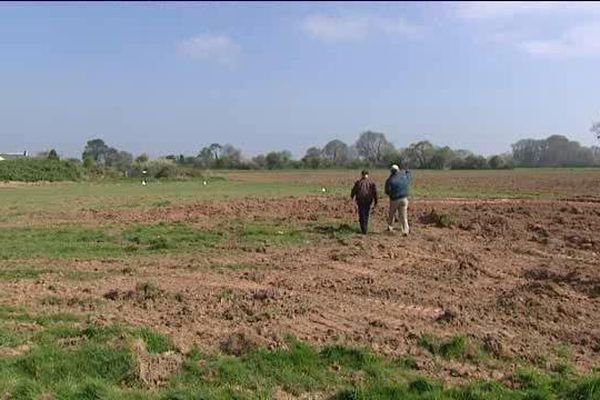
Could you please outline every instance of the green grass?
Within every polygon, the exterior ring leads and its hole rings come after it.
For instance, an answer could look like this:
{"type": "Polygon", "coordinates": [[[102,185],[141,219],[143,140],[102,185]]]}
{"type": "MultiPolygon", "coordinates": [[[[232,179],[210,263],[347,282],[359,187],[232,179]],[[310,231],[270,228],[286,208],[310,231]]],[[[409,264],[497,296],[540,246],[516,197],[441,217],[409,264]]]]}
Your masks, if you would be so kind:
{"type": "Polygon", "coordinates": [[[0,348],[5,347],[11,347],[16,345],[22,343],[23,339],[17,333],[12,331],[6,327],[0,324],[0,348]]]}
{"type": "MultiPolygon", "coordinates": [[[[468,386],[450,388],[419,373],[417,360],[407,356],[394,359],[381,356],[368,349],[333,345],[320,349],[290,338],[286,347],[270,351],[263,348],[250,349],[239,357],[195,350],[183,356],[185,362],[164,387],[152,390],[144,386],[137,375],[135,350],[131,343],[141,339],[152,356],[177,349],[170,337],[149,328],[113,325],[101,326],[88,323],[86,317],[69,314],[36,314],[23,308],[0,305],[0,355],[26,347],[21,354],[0,357],[0,399],[268,399],[277,391],[284,391],[295,397],[317,392],[330,399],[495,399],[600,400],[600,377],[596,374],[580,377],[568,363],[567,349],[556,349],[566,359],[545,371],[524,363],[509,387],[498,382],[475,382],[468,386]]],[[[0,281],[44,279],[48,273],[70,280],[99,279],[109,273],[134,273],[130,263],[118,264],[96,271],[70,270],[64,259],[105,259],[157,258],[178,254],[200,256],[232,247],[265,251],[270,246],[298,246],[327,239],[343,241],[357,233],[355,227],[338,220],[301,224],[283,223],[279,216],[262,220],[227,220],[206,231],[185,223],[131,224],[115,222],[97,225],[59,224],[45,225],[45,217],[69,216],[85,210],[151,207],[166,207],[199,201],[312,194],[320,194],[320,180],[331,179],[328,172],[289,171],[304,179],[281,178],[286,172],[264,173],[274,179],[268,182],[236,181],[212,181],[205,187],[199,181],[153,183],[145,188],[135,182],[91,184],[85,183],[0,188],[0,261],[0,281]]],[[[537,170],[533,171],[477,171],[445,172],[417,171],[414,192],[415,197],[553,197],[561,193],[523,191],[520,184],[528,179],[555,180],[555,175],[579,178],[589,172],[537,170]]],[[[418,341],[435,363],[503,364],[484,351],[482,345],[470,337],[460,335],[447,338],[424,336],[418,341]]],[[[142,297],[172,296],[179,301],[187,301],[182,293],[163,292],[156,282],[141,280],[135,290],[142,297]]],[[[87,304],[95,300],[89,297],[65,298],[54,295],[41,299],[46,305],[87,304]]],[[[209,266],[216,269],[237,271],[258,269],[262,266],[240,262],[209,266]]],[[[348,184],[330,184],[326,196],[348,195],[348,184]]],[[[335,175],[353,181],[355,171],[337,171],[335,175]]],[[[219,296],[235,301],[238,292],[223,290],[219,296]]],[[[386,173],[376,170],[378,183],[386,173]]]]}
{"type": "Polygon", "coordinates": [[[1,398],[36,399],[43,395],[62,399],[269,399],[278,389],[295,397],[309,393],[325,393],[332,399],[442,399],[488,399],[597,400],[600,395],[600,376],[583,376],[547,373],[531,369],[520,370],[515,376],[513,389],[496,382],[476,382],[467,386],[448,388],[417,373],[412,362],[403,357],[396,360],[379,356],[367,349],[334,345],[319,349],[289,337],[286,348],[271,350],[261,348],[251,349],[238,358],[217,353],[207,354],[196,348],[183,356],[183,364],[173,374],[166,385],[156,390],[145,387],[137,373],[137,358],[132,342],[137,339],[143,340],[149,352],[156,355],[169,351],[176,351],[170,338],[147,328],[136,328],[119,325],[102,326],[82,323],[75,317],[67,318],[63,315],[33,315],[20,308],[0,307],[0,348],[17,346],[23,343],[7,323],[27,319],[40,322],[40,328],[25,338],[30,348],[18,355],[0,358],[0,394],[1,398]]]}
{"type": "Polygon", "coordinates": [[[459,335],[444,339],[429,335],[424,335],[419,338],[418,344],[434,355],[438,355],[446,359],[453,359],[477,361],[485,357],[486,355],[480,343],[478,343],[472,339],[459,335]]]}
{"type": "Polygon", "coordinates": [[[289,183],[270,183],[215,181],[206,186],[202,186],[202,180],[181,182],[157,182],[144,187],[137,182],[126,181],[114,183],[80,183],[34,186],[0,187],[0,214],[4,221],[26,214],[38,214],[42,220],[45,212],[72,211],[143,207],[155,207],[209,200],[235,199],[248,196],[263,197],[271,197],[317,193],[316,185],[289,183]]]}
{"type": "Polygon", "coordinates": [[[6,262],[5,265],[0,265],[0,281],[15,281],[31,279],[37,279],[47,274],[55,274],[67,280],[76,281],[81,281],[97,279],[105,274],[105,272],[93,271],[82,271],[70,269],[67,267],[54,266],[48,267],[42,267],[24,264],[15,266],[6,262]]]}
{"type": "Polygon", "coordinates": [[[36,269],[34,268],[19,267],[15,268],[0,268],[0,280],[11,280],[34,279],[38,278],[44,273],[46,273],[46,270],[36,269]]]}
{"type": "MultiPolygon", "coordinates": [[[[23,259],[25,254],[27,259],[42,258],[80,258],[87,259],[123,257],[127,256],[195,252],[212,249],[219,246],[226,240],[233,241],[242,246],[270,245],[281,246],[285,245],[304,244],[318,238],[317,234],[306,229],[292,226],[268,223],[246,223],[239,222],[228,223],[228,228],[216,227],[207,232],[182,223],[161,223],[152,225],[116,226],[103,226],[92,228],[71,225],[20,227],[6,228],[0,231],[0,260],[23,259]]],[[[57,272],[51,269],[0,268],[0,280],[37,278],[44,273],[57,272]]],[[[73,273],[71,279],[86,279],[84,272],[73,273]]],[[[69,274],[69,270],[62,273],[69,274]]]]}
{"type": "Polygon", "coordinates": [[[213,247],[221,241],[222,237],[221,233],[208,232],[196,229],[187,225],[179,223],[168,224],[164,223],[160,223],[156,225],[142,225],[128,229],[123,232],[123,237],[129,244],[125,249],[129,251],[135,251],[144,250],[148,251],[173,250],[183,251],[188,250],[196,250],[203,247],[213,247]]]}
{"type": "MultiPolygon", "coordinates": [[[[92,183],[88,182],[33,186],[0,187],[0,222],[7,222],[26,215],[37,215],[41,220],[47,212],[65,211],[70,212],[88,209],[105,209],[143,207],[157,207],[208,200],[234,199],[251,196],[260,198],[321,193],[321,186],[327,186],[329,195],[348,195],[351,184],[357,177],[359,171],[347,170],[326,171],[294,171],[236,172],[218,171],[219,175],[226,176],[235,175],[236,179],[212,181],[205,187],[201,180],[154,182],[147,186],[141,186],[138,181],[122,181],[106,183],[92,183]],[[291,178],[285,174],[294,174],[291,178]],[[330,183],[339,181],[344,183],[330,183]]],[[[547,182],[562,181],[589,181],[592,185],[598,169],[560,169],[544,168],[540,169],[522,169],[510,171],[415,171],[414,197],[479,197],[483,198],[498,197],[555,197],[559,195],[572,195],[575,189],[567,185],[560,191],[547,182]],[[539,180],[546,183],[543,189],[533,190],[527,187],[532,180],[539,180]]],[[[381,188],[388,171],[372,171],[374,177],[381,188]]]]}
{"type": "MultiPolygon", "coordinates": [[[[2,229],[0,233],[0,259],[20,259],[25,255],[29,258],[43,257],[48,258],[90,258],[123,256],[134,253],[139,254],[161,253],[171,251],[194,251],[204,248],[213,247],[221,241],[221,234],[202,231],[183,224],[159,224],[155,225],[143,225],[131,227],[112,227],[86,228],[75,225],[62,225],[54,227],[39,226],[33,227],[17,227],[2,229]]],[[[0,273],[0,279],[9,279],[13,276],[35,277],[37,273],[33,270],[14,270],[10,272],[0,273]]]]}
{"type": "Polygon", "coordinates": [[[265,224],[245,223],[241,223],[238,232],[240,239],[240,243],[245,244],[255,244],[262,243],[270,245],[285,245],[306,243],[309,239],[306,233],[299,228],[288,225],[265,224]]]}
{"type": "Polygon", "coordinates": [[[133,332],[145,341],[146,348],[149,353],[161,353],[175,350],[175,347],[170,337],[166,336],[148,328],[143,327],[133,332]]]}

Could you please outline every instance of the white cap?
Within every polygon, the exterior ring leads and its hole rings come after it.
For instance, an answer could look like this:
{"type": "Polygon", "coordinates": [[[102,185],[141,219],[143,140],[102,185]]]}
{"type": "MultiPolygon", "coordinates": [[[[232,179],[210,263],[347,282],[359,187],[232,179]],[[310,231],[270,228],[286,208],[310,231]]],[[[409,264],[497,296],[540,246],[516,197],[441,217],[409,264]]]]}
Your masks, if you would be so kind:
{"type": "Polygon", "coordinates": [[[400,169],[398,165],[395,164],[391,166],[391,170],[395,171],[399,171],[399,169],[400,169]]]}

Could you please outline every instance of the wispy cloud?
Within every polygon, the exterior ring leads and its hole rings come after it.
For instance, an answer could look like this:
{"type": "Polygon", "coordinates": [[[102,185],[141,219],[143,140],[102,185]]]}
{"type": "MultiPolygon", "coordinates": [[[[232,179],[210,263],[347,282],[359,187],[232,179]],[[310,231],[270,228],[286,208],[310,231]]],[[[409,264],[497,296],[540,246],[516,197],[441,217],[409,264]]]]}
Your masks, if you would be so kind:
{"type": "Polygon", "coordinates": [[[232,39],[225,35],[221,35],[201,34],[182,41],[178,44],[178,52],[187,57],[198,60],[217,63],[229,67],[234,67],[238,60],[242,48],[232,39]]]}
{"type": "Polygon", "coordinates": [[[454,15],[465,22],[475,23],[479,29],[483,30],[480,36],[488,37],[487,42],[509,44],[535,57],[556,58],[587,57],[600,55],[600,2],[584,2],[580,1],[566,2],[541,1],[537,2],[525,2],[521,1],[509,2],[497,1],[499,2],[462,2],[454,4],[454,15]],[[501,25],[504,29],[500,31],[493,30],[501,25]],[[554,28],[544,30],[544,26],[554,28]]]}
{"type": "Polygon", "coordinates": [[[378,34],[399,35],[411,35],[416,33],[421,29],[417,26],[412,24],[400,17],[385,17],[370,15],[350,15],[344,16],[336,15],[314,14],[306,17],[302,22],[302,29],[311,37],[328,43],[361,41],[372,35],[378,34]]]}
{"type": "Polygon", "coordinates": [[[488,2],[482,1],[476,1],[472,2],[460,2],[455,4],[455,12],[457,16],[464,19],[479,20],[486,20],[502,18],[508,18],[526,15],[540,15],[556,13],[578,13],[585,12],[600,13],[600,2],[594,2],[576,1],[568,2],[546,1],[492,1],[488,2]]]}
{"type": "Polygon", "coordinates": [[[532,40],[521,42],[520,47],[528,53],[535,56],[554,58],[581,57],[582,56],[600,56],[600,22],[596,23],[591,23],[573,27],[567,31],[559,39],[545,40],[532,40]]]}

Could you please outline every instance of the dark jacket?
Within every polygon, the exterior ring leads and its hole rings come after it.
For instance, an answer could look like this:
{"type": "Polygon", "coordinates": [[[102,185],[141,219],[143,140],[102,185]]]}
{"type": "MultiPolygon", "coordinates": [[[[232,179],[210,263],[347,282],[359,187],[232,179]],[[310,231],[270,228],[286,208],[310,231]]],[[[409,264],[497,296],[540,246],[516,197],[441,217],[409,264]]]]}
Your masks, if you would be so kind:
{"type": "Polygon", "coordinates": [[[410,193],[410,185],[412,178],[412,173],[408,170],[396,172],[390,175],[385,184],[385,192],[392,200],[396,200],[408,197],[410,193]]]}
{"type": "Polygon", "coordinates": [[[376,184],[368,178],[361,178],[360,180],[356,181],[351,192],[351,198],[355,199],[359,203],[370,203],[374,202],[376,205],[378,200],[378,195],[377,191],[376,184]]]}

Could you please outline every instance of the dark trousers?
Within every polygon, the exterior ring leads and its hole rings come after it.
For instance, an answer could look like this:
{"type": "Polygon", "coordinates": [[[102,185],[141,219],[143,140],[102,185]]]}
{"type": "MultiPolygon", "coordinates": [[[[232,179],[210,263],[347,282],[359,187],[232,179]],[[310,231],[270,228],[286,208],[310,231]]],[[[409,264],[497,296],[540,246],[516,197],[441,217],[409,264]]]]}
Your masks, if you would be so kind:
{"type": "Polygon", "coordinates": [[[357,202],[358,208],[359,220],[361,231],[363,234],[367,234],[368,230],[368,228],[369,216],[372,202],[357,202]]]}

